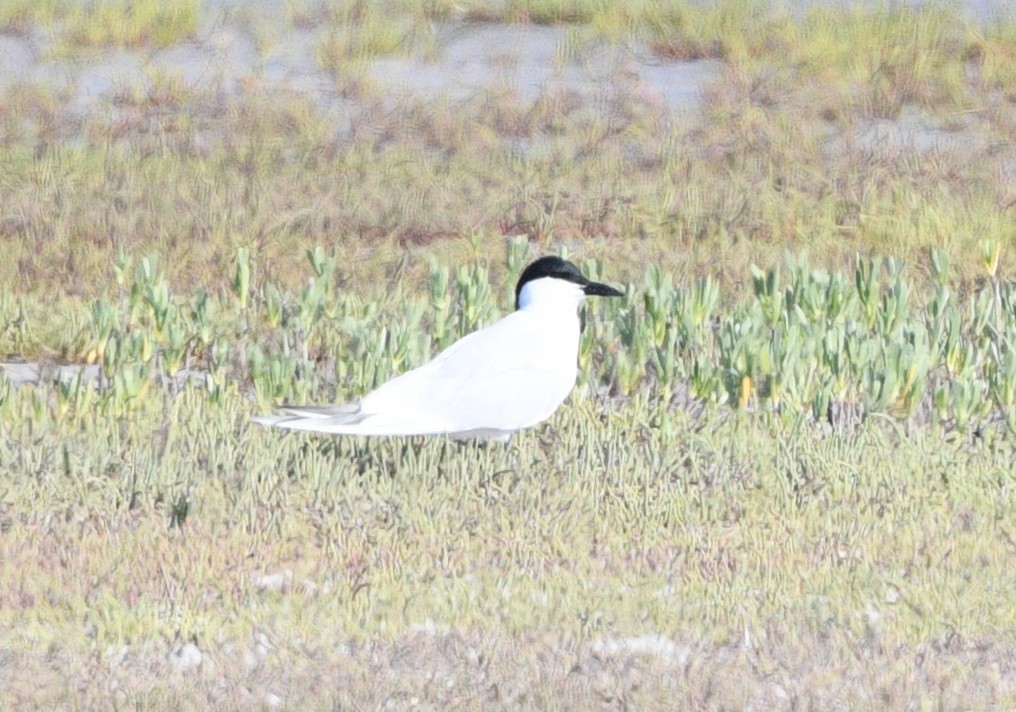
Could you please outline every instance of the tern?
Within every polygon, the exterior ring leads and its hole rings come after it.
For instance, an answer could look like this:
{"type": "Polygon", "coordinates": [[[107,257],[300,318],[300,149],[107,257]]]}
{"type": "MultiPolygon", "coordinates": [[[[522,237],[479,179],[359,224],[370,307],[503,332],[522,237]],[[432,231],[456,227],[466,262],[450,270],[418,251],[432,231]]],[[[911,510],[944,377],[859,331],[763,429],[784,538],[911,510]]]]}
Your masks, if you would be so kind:
{"type": "Polygon", "coordinates": [[[574,264],[556,256],[545,256],[528,265],[516,283],[516,310],[492,325],[464,336],[424,365],[399,375],[353,403],[319,406],[282,406],[281,415],[256,417],[254,422],[294,430],[345,435],[378,436],[442,435],[457,440],[507,441],[513,432],[536,425],[549,418],[567,397],[575,385],[580,334],[579,308],[588,296],[620,297],[625,294],[612,286],[588,280],[574,264]]]}

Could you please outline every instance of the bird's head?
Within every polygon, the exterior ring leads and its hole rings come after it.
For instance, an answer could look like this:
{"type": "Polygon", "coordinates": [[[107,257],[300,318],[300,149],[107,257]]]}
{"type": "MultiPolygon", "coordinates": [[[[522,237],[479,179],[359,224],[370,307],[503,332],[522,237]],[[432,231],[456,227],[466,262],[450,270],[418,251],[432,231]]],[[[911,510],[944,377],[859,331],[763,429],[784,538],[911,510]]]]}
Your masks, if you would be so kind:
{"type": "Polygon", "coordinates": [[[577,307],[587,296],[600,296],[615,297],[624,296],[623,292],[606,284],[589,281],[573,263],[556,256],[546,256],[536,260],[526,267],[519,279],[516,288],[516,310],[539,304],[571,304],[577,307]]]}

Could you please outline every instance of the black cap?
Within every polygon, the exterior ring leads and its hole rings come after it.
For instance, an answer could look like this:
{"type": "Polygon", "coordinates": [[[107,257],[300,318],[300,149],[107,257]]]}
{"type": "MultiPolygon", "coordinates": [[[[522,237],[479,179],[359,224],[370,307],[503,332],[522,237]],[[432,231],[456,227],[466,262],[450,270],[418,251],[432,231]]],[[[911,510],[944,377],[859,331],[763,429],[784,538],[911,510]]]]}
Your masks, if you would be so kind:
{"type": "Polygon", "coordinates": [[[543,278],[553,278],[571,282],[582,287],[585,294],[591,296],[624,296],[624,293],[608,285],[591,281],[583,275],[579,269],[572,263],[557,256],[545,256],[534,261],[526,267],[519,279],[516,288],[516,309],[519,309],[519,301],[522,289],[526,283],[543,278]]]}

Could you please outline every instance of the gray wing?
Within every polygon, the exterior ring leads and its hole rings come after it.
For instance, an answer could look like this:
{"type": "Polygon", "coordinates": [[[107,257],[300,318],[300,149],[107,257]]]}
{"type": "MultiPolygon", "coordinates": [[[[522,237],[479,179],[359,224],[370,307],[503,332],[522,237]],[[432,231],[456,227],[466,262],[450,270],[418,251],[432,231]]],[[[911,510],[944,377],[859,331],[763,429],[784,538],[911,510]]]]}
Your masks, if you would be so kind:
{"type": "Polygon", "coordinates": [[[468,335],[451,346],[425,365],[396,377],[354,403],[328,406],[284,406],[281,415],[254,418],[255,422],[292,429],[339,434],[379,435],[452,434],[474,431],[511,431],[537,423],[549,417],[566,397],[575,383],[577,335],[561,334],[551,329],[542,333],[518,311],[491,326],[468,335]]]}
{"type": "Polygon", "coordinates": [[[306,420],[311,421],[317,421],[321,424],[352,425],[362,421],[366,416],[362,411],[359,401],[352,403],[317,406],[312,405],[308,406],[286,405],[280,406],[281,415],[267,416],[255,416],[252,421],[260,424],[286,427],[287,423],[306,420]]]}
{"type": "Polygon", "coordinates": [[[513,430],[540,422],[552,414],[572,389],[576,377],[577,333],[570,340],[567,334],[534,330],[532,321],[527,323],[521,312],[516,312],[490,327],[468,335],[437,356],[434,360],[383,385],[362,400],[364,411],[388,415],[401,415],[403,420],[421,425],[437,421],[443,423],[443,432],[458,432],[481,428],[513,430]]]}

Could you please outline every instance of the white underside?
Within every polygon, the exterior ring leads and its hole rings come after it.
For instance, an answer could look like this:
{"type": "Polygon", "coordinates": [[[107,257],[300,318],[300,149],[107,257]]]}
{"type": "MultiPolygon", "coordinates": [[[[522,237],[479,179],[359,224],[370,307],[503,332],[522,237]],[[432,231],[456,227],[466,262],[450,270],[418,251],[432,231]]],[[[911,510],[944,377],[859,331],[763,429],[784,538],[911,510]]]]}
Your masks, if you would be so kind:
{"type": "Polygon", "coordinates": [[[550,417],[566,398],[576,382],[579,333],[577,309],[583,298],[579,287],[559,280],[541,279],[526,284],[522,308],[489,327],[466,336],[425,365],[394,378],[355,403],[332,406],[287,406],[281,415],[254,418],[255,422],[295,430],[346,435],[383,436],[414,435],[443,435],[457,439],[506,441],[512,432],[538,424],[550,417]]]}

